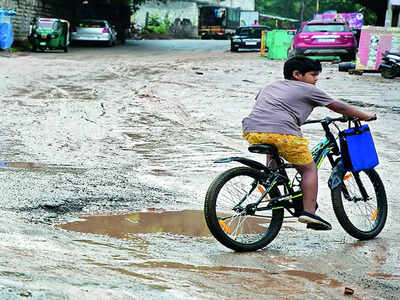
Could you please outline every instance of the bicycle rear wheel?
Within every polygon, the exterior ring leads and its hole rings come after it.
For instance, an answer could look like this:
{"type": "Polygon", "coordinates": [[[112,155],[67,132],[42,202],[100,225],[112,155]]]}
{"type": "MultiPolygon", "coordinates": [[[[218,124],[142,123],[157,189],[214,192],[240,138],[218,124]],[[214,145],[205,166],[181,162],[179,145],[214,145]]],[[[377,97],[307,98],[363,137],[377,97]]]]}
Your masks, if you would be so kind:
{"type": "Polygon", "coordinates": [[[384,186],[377,172],[373,169],[356,173],[347,173],[343,179],[343,183],[333,190],[331,194],[332,198],[334,212],[339,222],[345,231],[352,236],[358,239],[363,240],[371,239],[377,236],[383,229],[386,221],[388,208],[386,195],[384,186]]]}
{"type": "MultiPolygon", "coordinates": [[[[254,251],[262,248],[269,244],[277,235],[282,225],[284,212],[282,208],[257,211],[252,211],[252,205],[259,200],[266,187],[262,186],[262,180],[266,178],[265,174],[257,170],[246,167],[237,167],[226,171],[220,175],[213,181],[208,190],[206,195],[204,209],[205,218],[209,229],[215,238],[221,243],[232,250],[239,251],[254,251]]],[[[274,187],[265,198],[271,197],[276,197],[280,195],[279,189],[274,187]]],[[[268,203],[264,201],[261,206],[266,207],[268,203]]]]}

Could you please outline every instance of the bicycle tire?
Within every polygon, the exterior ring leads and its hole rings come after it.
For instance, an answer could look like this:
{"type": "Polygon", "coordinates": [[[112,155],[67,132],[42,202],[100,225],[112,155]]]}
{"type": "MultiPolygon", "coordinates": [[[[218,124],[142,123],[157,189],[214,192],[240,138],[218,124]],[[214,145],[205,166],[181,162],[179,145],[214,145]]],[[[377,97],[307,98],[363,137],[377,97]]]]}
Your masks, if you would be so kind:
{"type": "Polygon", "coordinates": [[[366,240],[374,238],[381,232],[385,225],[387,217],[388,209],[386,194],[383,183],[378,174],[374,169],[358,172],[359,177],[370,198],[366,201],[362,200],[360,189],[355,180],[353,173],[348,173],[343,177],[342,184],[332,190],[331,194],[334,212],[339,222],[345,231],[350,235],[360,240],[366,240]]]}
{"type": "MultiPolygon", "coordinates": [[[[284,212],[283,208],[279,208],[260,212],[257,212],[257,216],[247,215],[239,215],[232,209],[249,190],[243,188],[256,181],[258,186],[253,190],[254,194],[249,195],[243,203],[244,207],[247,200],[255,202],[263,194],[259,191],[266,188],[258,185],[259,181],[266,178],[266,174],[254,169],[246,167],[236,167],[226,171],[221,174],[213,181],[209,187],[205,198],[204,213],[207,225],[213,236],[223,245],[235,251],[241,252],[258,250],[266,246],[275,239],[281,228],[283,220],[284,212]],[[268,214],[271,215],[269,224],[265,222],[268,214]],[[241,195],[237,197],[232,193],[238,193],[239,191],[241,195]],[[221,223],[222,218],[229,221],[221,223]],[[260,214],[265,214],[261,218],[260,214]]],[[[279,189],[275,186],[268,195],[270,197],[276,197],[280,195],[279,189]]]]}

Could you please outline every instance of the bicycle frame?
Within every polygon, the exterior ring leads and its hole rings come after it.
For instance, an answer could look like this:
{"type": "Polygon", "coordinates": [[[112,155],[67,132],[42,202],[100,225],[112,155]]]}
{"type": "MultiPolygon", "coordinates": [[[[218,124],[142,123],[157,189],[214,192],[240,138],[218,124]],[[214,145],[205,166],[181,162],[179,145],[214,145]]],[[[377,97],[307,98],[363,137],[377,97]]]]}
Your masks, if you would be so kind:
{"type": "MultiPolygon", "coordinates": [[[[291,164],[286,164],[280,156],[274,156],[273,158],[279,165],[275,168],[268,167],[256,161],[240,157],[233,157],[218,160],[214,162],[223,163],[236,161],[248,166],[259,170],[267,174],[265,181],[260,183],[267,188],[258,188],[262,193],[261,197],[250,207],[245,208],[247,213],[251,212],[253,215],[257,211],[285,208],[292,216],[296,217],[303,210],[302,203],[302,193],[300,187],[300,180],[297,172],[291,180],[287,174],[286,169],[296,168],[291,164]],[[282,196],[268,199],[267,194],[276,186],[282,186],[284,192],[282,196]],[[260,204],[267,202],[266,206],[259,206],[260,204]]],[[[335,156],[340,157],[340,150],[335,138],[330,129],[329,124],[333,119],[327,118],[323,120],[307,121],[307,123],[320,123],[325,131],[325,138],[313,147],[311,153],[317,169],[319,168],[326,157],[327,157],[333,169],[329,184],[332,189],[334,184],[331,185],[331,178],[336,178],[336,181],[342,181],[344,171],[338,165],[335,156]]],[[[238,212],[242,210],[241,205],[246,199],[247,194],[236,206],[238,212]]],[[[355,177],[356,181],[362,185],[357,174],[355,177]]],[[[257,186],[256,182],[250,192],[254,191],[257,186]]],[[[367,199],[368,195],[365,193],[362,198],[367,199]]],[[[361,189],[365,191],[362,187],[361,189]]]]}
{"type": "MultiPolygon", "coordinates": [[[[281,158],[275,157],[274,159],[278,161],[278,167],[276,169],[269,168],[270,172],[269,179],[265,183],[269,188],[264,191],[260,199],[254,204],[257,208],[257,211],[262,210],[271,209],[270,205],[263,207],[257,207],[263,200],[273,187],[280,184],[283,185],[284,191],[284,195],[273,199],[269,199],[269,203],[276,203],[272,205],[272,209],[279,209],[284,208],[293,216],[297,216],[300,211],[302,211],[302,193],[300,189],[300,182],[298,178],[298,174],[297,172],[291,181],[287,174],[286,169],[291,168],[295,168],[295,166],[291,164],[285,164],[281,158]],[[295,190],[294,185],[299,188],[295,190]],[[297,180],[297,184],[295,185],[295,180],[297,180]],[[278,181],[280,177],[282,180],[278,181]],[[293,207],[294,211],[291,210],[293,207]]],[[[340,156],[340,151],[338,145],[334,136],[330,130],[328,122],[321,122],[322,126],[325,132],[326,137],[313,147],[311,151],[312,156],[317,169],[319,168],[327,156],[332,167],[336,166],[334,156],[340,156]]],[[[313,121],[308,122],[313,124],[313,121]]]]}

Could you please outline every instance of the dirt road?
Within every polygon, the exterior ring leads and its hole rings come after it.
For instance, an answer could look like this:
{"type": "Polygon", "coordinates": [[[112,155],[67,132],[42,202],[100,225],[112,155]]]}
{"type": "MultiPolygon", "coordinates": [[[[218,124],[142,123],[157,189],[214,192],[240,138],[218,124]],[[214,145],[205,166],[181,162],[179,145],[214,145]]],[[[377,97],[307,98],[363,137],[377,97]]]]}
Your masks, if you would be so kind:
{"type": "MultiPolygon", "coordinates": [[[[363,242],[353,239],[342,230],[333,213],[327,180],[331,171],[327,163],[320,171],[320,212],[335,226],[331,232],[307,231],[301,223],[286,222],[276,240],[260,252],[237,254],[222,246],[209,235],[201,212],[207,187],[216,175],[230,166],[213,164],[213,159],[232,156],[245,156],[263,159],[247,152],[247,145],[241,137],[241,119],[249,112],[259,88],[268,82],[281,78],[283,62],[266,60],[255,53],[230,53],[225,40],[214,46],[202,41],[187,41],[183,43],[149,41],[129,42],[115,48],[73,48],[70,53],[19,53],[0,57],[0,99],[2,106],[0,122],[0,299],[153,299],[330,299],[398,299],[400,283],[399,252],[399,177],[400,79],[386,81],[377,74],[352,75],[337,72],[338,66],[326,62],[318,85],[336,98],[377,113],[379,120],[370,124],[381,160],[377,170],[384,181],[389,203],[389,214],[386,226],[377,239],[363,242]],[[354,289],[353,296],[344,296],[345,286],[354,289]]],[[[321,128],[311,125],[304,133],[313,143],[321,138],[321,128]]],[[[333,114],[324,109],[316,109],[311,117],[317,118],[333,114]]]]}

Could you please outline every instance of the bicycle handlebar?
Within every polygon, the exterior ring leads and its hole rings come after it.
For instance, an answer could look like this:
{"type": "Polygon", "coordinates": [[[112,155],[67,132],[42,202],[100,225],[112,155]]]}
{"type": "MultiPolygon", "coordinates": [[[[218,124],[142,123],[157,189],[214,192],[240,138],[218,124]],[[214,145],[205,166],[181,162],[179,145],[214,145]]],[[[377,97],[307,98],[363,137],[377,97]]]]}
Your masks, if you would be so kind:
{"type": "MultiPolygon", "coordinates": [[[[336,118],[327,117],[323,119],[315,120],[307,120],[301,125],[316,123],[325,123],[329,124],[333,122],[342,122],[344,123],[350,121],[355,121],[359,119],[352,117],[343,115],[342,117],[336,118]]],[[[375,114],[374,117],[371,118],[367,120],[363,120],[367,122],[377,120],[377,116],[375,114]]]]}

